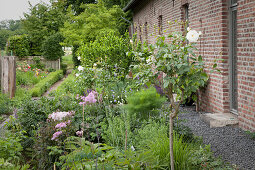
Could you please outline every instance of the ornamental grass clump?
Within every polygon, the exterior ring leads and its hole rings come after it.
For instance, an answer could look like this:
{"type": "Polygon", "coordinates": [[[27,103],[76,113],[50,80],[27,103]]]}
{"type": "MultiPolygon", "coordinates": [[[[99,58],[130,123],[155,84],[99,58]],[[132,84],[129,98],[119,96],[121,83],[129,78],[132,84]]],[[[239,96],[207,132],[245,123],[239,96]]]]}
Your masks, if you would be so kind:
{"type": "Polygon", "coordinates": [[[160,94],[159,95],[154,87],[150,87],[150,88],[139,91],[134,93],[128,97],[127,98],[127,103],[128,103],[126,107],[127,111],[131,114],[133,114],[137,113],[139,118],[145,119],[149,118],[150,114],[151,116],[153,115],[153,111],[161,107],[162,105],[166,100],[166,98],[165,97],[161,97],[160,94]]]}

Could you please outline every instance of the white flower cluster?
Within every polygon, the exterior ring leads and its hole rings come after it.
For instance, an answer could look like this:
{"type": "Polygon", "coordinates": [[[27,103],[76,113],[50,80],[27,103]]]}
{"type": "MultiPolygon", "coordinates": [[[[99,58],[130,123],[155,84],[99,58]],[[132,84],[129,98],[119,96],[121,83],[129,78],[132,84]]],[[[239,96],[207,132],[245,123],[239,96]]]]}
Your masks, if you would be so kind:
{"type": "Polygon", "coordinates": [[[59,120],[61,120],[67,116],[71,116],[74,114],[71,112],[54,112],[48,116],[49,119],[53,119],[54,121],[59,120]]]}

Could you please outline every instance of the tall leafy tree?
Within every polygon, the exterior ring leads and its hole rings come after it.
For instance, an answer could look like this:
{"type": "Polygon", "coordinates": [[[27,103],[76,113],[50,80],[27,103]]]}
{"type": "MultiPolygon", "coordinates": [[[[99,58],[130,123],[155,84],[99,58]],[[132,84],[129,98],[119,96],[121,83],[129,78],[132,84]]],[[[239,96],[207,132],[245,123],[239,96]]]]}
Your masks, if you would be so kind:
{"type": "Polygon", "coordinates": [[[94,0],[65,0],[65,9],[69,9],[68,8],[70,5],[72,9],[73,12],[74,10],[74,14],[77,15],[81,14],[84,10],[85,9],[80,6],[83,4],[94,4],[98,1],[94,0]]]}
{"type": "Polygon", "coordinates": [[[25,18],[22,22],[23,26],[30,38],[31,42],[31,52],[29,52],[33,55],[41,55],[42,51],[42,49],[41,51],[43,41],[49,36],[58,32],[61,26],[62,27],[63,26],[65,19],[64,8],[62,3],[56,3],[52,2],[52,4],[48,5],[44,3],[40,3],[33,6],[30,3],[30,12],[24,14],[25,18]]]}
{"type": "Polygon", "coordinates": [[[96,4],[85,4],[80,6],[85,10],[79,15],[77,17],[70,7],[68,10],[68,20],[65,22],[64,27],[61,31],[65,38],[65,44],[72,45],[72,46],[90,42],[95,40],[97,36],[105,32],[109,31],[113,31],[119,34],[124,34],[123,28],[125,23],[126,22],[120,18],[125,15],[121,8],[118,6],[114,6],[108,9],[101,0],[96,4]]]}
{"type": "Polygon", "coordinates": [[[115,5],[119,5],[122,9],[123,8],[127,5],[130,0],[103,0],[107,7],[111,7],[115,5]]]}

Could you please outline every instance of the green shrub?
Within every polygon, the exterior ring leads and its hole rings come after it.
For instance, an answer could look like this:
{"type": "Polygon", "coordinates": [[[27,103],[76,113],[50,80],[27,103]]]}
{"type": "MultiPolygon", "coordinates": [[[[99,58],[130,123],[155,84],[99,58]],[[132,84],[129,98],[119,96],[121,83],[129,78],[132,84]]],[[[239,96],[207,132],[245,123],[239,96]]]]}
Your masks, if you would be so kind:
{"type": "Polygon", "coordinates": [[[18,56],[20,58],[24,58],[24,57],[29,55],[29,40],[27,36],[27,35],[23,34],[25,35],[16,35],[9,38],[9,44],[10,42],[8,49],[8,53],[10,54],[12,50],[13,55],[18,56]]]}
{"type": "Polygon", "coordinates": [[[60,58],[60,57],[64,55],[64,52],[61,45],[59,43],[63,41],[64,40],[63,36],[59,33],[55,33],[57,34],[54,34],[48,37],[47,38],[43,43],[42,45],[42,49],[44,58],[48,59],[49,60],[56,60],[60,58]]]}
{"type": "Polygon", "coordinates": [[[21,165],[17,165],[13,164],[6,160],[2,158],[0,158],[0,170],[28,170],[30,166],[29,164],[21,165]]]}
{"type": "Polygon", "coordinates": [[[128,103],[126,108],[130,114],[135,113],[139,113],[138,116],[143,119],[147,119],[149,116],[153,114],[152,111],[153,110],[161,107],[162,105],[166,100],[166,98],[160,96],[160,94],[158,94],[155,88],[151,87],[148,89],[143,89],[140,91],[136,92],[131,95],[127,97],[127,103],[128,103]]]}
{"type": "Polygon", "coordinates": [[[61,63],[61,68],[63,71],[64,76],[65,75],[67,70],[67,64],[61,63]]]}
{"type": "Polygon", "coordinates": [[[65,78],[63,82],[58,86],[56,90],[51,93],[50,95],[65,94],[74,93],[75,91],[74,87],[75,79],[74,72],[70,74],[69,74],[67,78],[65,78]]]}
{"type": "Polygon", "coordinates": [[[42,80],[38,83],[30,90],[32,97],[38,97],[42,95],[45,91],[47,91],[48,88],[52,86],[52,85],[63,77],[63,70],[59,70],[55,72],[51,72],[46,78],[42,80]]]}
{"type": "Polygon", "coordinates": [[[9,97],[8,96],[8,95],[0,93],[0,115],[3,114],[8,114],[12,112],[11,105],[11,101],[9,97]]]}
{"type": "Polygon", "coordinates": [[[17,70],[16,73],[16,82],[17,86],[22,85],[26,86],[29,85],[33,85],[39,82],[40,81],[40,77],[35,76],[35,72],[33,71],[29,71],[25,72],[17,70]]]}
{"type": "Polygon", "coordinates": [[[13,134],[9,132],[6,132],[7,136],[4,138],[0,138],[0,158],[3,158],[8,161],[12,161],[16,162],[20,160],[21,153],[23,149],[20,142],[21,140],[22,134],[13,134]]]}
{"type": "Polygon", "coordinates": [[[93,42],[84,45],[80,47],[78,52],[82,58],[82,63],[85,65],[89,66],[93,66],[93,64],[99,61],[104,61],[105,66],[106,68],[111,70],[116,68],[114,67],[118,67],[120,70],[118,71],[124,71],[125,75],[128,73],[129,67],[131,63],[132,58],[131,57],[126,55],[126,52],[129,51],[129,39],[126,37],[122,37],[115,34],[117,33],[111,32],[107,32],[100,36],[93,42]]]}
{"type": "Polygon", "coordinates": [[[81,63],[80,59],[79,61],[78,58],[77,52],[79,48],[79,46],[75,45],[74,46],[72,49],[72,55],[73,53],[72,58],[72,60],[74,64],[74,66],[79,66],[81,63]]]}

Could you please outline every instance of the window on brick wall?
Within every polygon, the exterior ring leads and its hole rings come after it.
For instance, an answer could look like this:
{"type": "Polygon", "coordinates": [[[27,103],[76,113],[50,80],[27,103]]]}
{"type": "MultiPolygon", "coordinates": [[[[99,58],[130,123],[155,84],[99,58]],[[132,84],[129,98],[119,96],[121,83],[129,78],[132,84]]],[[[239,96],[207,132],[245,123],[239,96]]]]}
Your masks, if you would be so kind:
{"type": "Polygon", "coordinates": [[[148,42],[148,23],[146,21],[144,27],[145,41],[148,42]]]}
{"type": "Polygon", "coordinates": [[[238,106],[238,90],[237,71],[237,0],[229,0],[230,2],[230,6],[229,10],[230,14],[229,21],[230,27],[230,44],[229,48],[230,56],[230,79],[230,108],[232,112],[237,114],[238,106]]]}
{"type": "Polygon", "coordinates": [[[162,35],[163,31],[163,17],[161,14],[158,18],[158,23],[159,35],[162,35]]]}
{"type": "Polygon", "coordinates": [[[184,4],[182,7],[182,15],[183,27],[183,31],[185,35],[187,32],[187,27],[189,27],[189,4],[184,4]]]}

